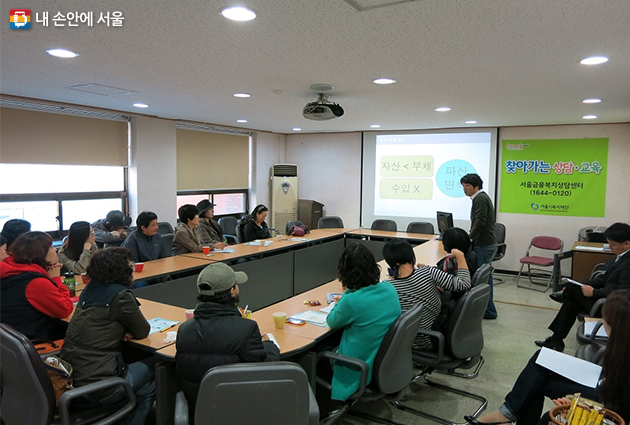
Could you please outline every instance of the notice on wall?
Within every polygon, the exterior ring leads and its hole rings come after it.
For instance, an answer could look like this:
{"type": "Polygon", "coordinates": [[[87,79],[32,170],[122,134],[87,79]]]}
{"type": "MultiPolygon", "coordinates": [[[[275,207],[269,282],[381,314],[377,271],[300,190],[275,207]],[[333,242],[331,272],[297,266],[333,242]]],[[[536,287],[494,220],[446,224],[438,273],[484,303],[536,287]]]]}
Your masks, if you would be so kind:
{"type": "Polygon", "coordinates": [[[593,217],[604,217],[605,210],[608,149],[608,138],[579,139],[517,140],[502,140],[500,212],[540,215],[593,217]]]}

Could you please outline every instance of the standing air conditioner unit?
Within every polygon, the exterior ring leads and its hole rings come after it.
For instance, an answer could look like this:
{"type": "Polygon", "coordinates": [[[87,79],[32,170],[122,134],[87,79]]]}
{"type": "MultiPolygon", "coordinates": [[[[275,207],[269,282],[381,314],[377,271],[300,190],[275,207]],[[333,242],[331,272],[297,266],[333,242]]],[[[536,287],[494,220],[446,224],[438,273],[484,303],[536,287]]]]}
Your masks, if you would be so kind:
{"type": "Polygon", "coordinates": [[[271,171],[271,208],[272,214],[271,227],[284,234],[286,223],[297,220],[298,202],[298,188],[297,165],[293,164],[277,164],[272,166],[271,171]]]}

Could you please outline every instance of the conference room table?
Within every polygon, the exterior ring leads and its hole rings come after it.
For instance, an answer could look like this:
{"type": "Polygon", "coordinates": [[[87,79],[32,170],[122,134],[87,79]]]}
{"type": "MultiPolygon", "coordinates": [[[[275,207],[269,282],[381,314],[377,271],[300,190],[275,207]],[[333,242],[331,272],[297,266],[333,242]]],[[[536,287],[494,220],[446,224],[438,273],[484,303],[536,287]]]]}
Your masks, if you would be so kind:
{"type": "MultiPolygon", "coordinates": [[[[312,385],[315,385],[316,367],[316,347],[334,332],[327,326],[321,326],[309,323],[302,325],[293,325],[287,324],[281,329],[276,329],[272,314],[276,312],[285,312],[288,317],[307,311],[318,311],[327,306],[327,293],[343,293],[342,285],[336,278],[329,282],[312,289],[253,312],[252,317],[258,324],[261,333],[272,333],[280,347],[280,355],[282,360],[293,360],[300,364],[306,372],[312,385]],[[310,306],[304,302],[308,300],[320,300],[321,306],[310,306]]],[[[160,363],[156,368],[157,391],[156,395],[157,405],[156,419],[158,425],[172,423],[175,394],[179,389],[176,371],[173,363],[176,353],[176,344],[169,344],[155,351],[156,356],[165,362],[160,363]]],[[[433,265],[446,255],[441,241],[431,240],[414,248],[417,262],[426,265],[433,265]]],[[[383,259],[379,264],[381,271],[381,280],[389,279],[387,265],[383,259]]]]}

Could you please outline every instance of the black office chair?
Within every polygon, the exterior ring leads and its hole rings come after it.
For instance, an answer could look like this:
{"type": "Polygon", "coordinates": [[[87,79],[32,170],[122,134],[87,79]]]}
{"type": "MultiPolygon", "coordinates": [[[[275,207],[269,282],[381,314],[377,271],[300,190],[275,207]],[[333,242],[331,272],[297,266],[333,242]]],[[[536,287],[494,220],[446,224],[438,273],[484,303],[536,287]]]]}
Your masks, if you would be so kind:
{"type": "Polygon", "coordinates": [[[42,359],[29,339],[6,324],[0,324],[1,384],[2,396],[0,400],[0,408],[3,425],[39,425],[58,424],[67,425],[71,423],[108,425],[113,424],[125,418],[136,406],[135,396],[128,382],[119,377],[107,379],[65,392],[59,399],[58,409],[56,405],[55,394],[52,383],[45,369],[42,359]],[[116,404],[97,407],[87,410],[71,409],[70,402],[75,399],[113,387],[123,387],[127,398],[116,404]],[[54,419],[55,414],[59,414],[59,419],[54,419]]]}
{"type": "Polygon", "coordinates": [[[589,337],[589,343],[578,348],[576,352],[575,357],[597,364],[601,364],[608,339],[608,337],[597,336],[598,331],[603,327],[603,320],[599,320],[595,325],[589,337]]]}
{"type": "Polygon", "coordinates": [[[294,226],[303,226],[304,224],[303,222],[299,220],[294,220],[296,221],[290,221],[286,223],[285,228],[285,235],[288,235],[291,230],[294,226]]]}
{"type": "Polygon", "coordinates": [[[162,242],[166,247],[168,253],[171,253],[172,251],[174,235],[173,233],[168,233],[170,234],[163,234],[162,237],[162,242]]]}
{"type": "MultiPolygon", "coordinates": [[[[348,398],[343,408],[330,417],[333,422],[337,415],[345,411],[354,415],[378,421],[379,418],[351,409],[357,401],[370,401],[388,398],[397,398],[400,394],[410,383],[413,376],[412,345],[420,326],[420,322],[423,306],[418,305],[402,313],[392,325],[383,339],[373,365],[372,382],[367,384],[368,365],[365,361],[330,351],[323,352],[318,354],[318,359],[324,358],[331,359],[336,362],[348,364],[352,368],[361,370],[361,376],[358,390],[348,398]]],[[[318,376],[317,383],[330,390],[331,384],[318,376]]]]}
{"type": "Polygon", "coordinates": [[[218,220],[218,224],[221,226],[224,236],[227,240],[229,244],[236,244],[240,243],[240,239],[237,235],[238,221],[235,217],[227,216],[228,217],[223,217],[218,220]]]}
{"type": "Polygon", "coordinates": [[[168,222],[158,222],[158,230],[157,232],[163,235],[166,234],[173,234],[174,230],[173,231],[173,226],[168,222]]]}
{"type": "MultiPolygon", "coordinates": [[[[434,388],[438,388],[480,401],[482,405],[471,415],[476,418],[487,406],[487,400],[482,396],[437,383],[427,378],[435,370],[446,371],[450,374],[455,374],[455,369],[470,369],[476,366],[476,371],[466,377],[476,377],[484,361],[481,354],[484,344],[482,326],[483,316],[486,310],[490,294],[490,287],[486,284],[481,284],[467,291],[458,301],[452,313],[446,335],[436,331],[420,329],[418,333],[432,337],[435,346],[433,350],[413,350],[413,362],[423,370],[414,379],[422,378],[427,385],[434,388]]],[[[400,409],[444,424],[453,425],[460,423],[442,418],[419,410],[395,401],[394,405],[400,409]]]]}
{"type": "Polygon", "coordinates": [[[482,284],[488,284],[489,278],[492,273],[492,269],[491,265],[486,263],[481,266],[477,269],[472,277],[471,282],[471,286],[474,287],[478,286],[482,284]]]}
{"type": "MultiPolygon", "coordinates": [[[[260,363],[243,363],[220,366],[211,369],[204,375],[200,387],[194,415],[196,425],[251,425],[261,423],[280,425],[316,425],[319,420],[319,409],[305,372],[298,364],[290,362],[262,362],[260,363]]],[[[176,394],[175,425],[188,425],[189,421],[188,403],[182,391],[176,394]]]]}
{"type": "Polygon", "coordinates": [[[375,220],[374,220],[371,226],[371,230],[391,231],[396,232],[397,230],[397,226],[396,222],[392,220],[382,219],[377,219],[375,220]]]}
{"type": "MultiPolygon", "coordinates": [[[[505,226],[501,223],[495,223],[495,235],[497,243],[497,250],[493,259],[492,258],[492,262],[498,261],[504,258],[506,252],[507,246],[505,242],[506,234],[506,230],[505,226]]],[[[493,276],[493,285],[504,283],[505,281],[504,279],[493,276]]]]}
{"type": "Polygon", "coordinates": [[[325,216],[327,217],[323,217],[319,218],[318,223],[318,229],[331,228],[344,228],[343,220],[339,217],[335,216],[325,216]]]}
{"type": "Polygon", "coordinates": [[[406,232],[408,233],[431,234],[435,234],[435,232],[433,224],[429,222],[411,222],[407,227],[406,232]]]}

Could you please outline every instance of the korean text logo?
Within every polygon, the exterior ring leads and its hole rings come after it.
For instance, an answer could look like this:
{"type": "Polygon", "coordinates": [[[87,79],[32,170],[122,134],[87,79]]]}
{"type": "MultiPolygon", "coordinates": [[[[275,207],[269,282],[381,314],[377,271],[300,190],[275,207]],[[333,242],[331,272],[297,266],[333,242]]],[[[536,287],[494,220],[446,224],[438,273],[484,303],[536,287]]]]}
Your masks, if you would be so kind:
{"type": "Polygon", "coordinates": [[[10,9],[10,29],[30,29],[31,25],[31,14],[30,9],[10,9]]]}

